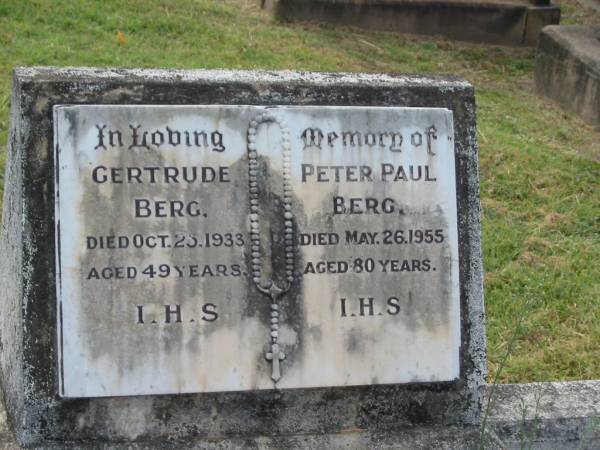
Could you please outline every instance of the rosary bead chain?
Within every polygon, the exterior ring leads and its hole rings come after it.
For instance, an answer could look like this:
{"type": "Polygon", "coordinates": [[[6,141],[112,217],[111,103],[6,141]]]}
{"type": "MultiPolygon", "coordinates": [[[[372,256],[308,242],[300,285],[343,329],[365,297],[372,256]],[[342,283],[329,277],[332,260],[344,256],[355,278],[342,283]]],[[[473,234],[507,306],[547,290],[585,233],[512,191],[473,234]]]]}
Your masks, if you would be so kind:
{"type": "Polygon", "coordinates": [[[251,244],[254,248],[258,247],[257,255],[252,255],[252,266],[253,280],[256,284],[260,284],[262,271],[260,248],[259,202],[258,175],[258,157],[256,141],[259,126],[263,123],[276,123],[280,127],[282,139],[281,143],[283,166],[283,202],[284,216],[285,256],[286,278],[289,283],[293,282],[294,255],[293,240],[294,226],[291,200],[291,146],[287,124],[276,115],[266,112],[258,114],[250,123],[247,133],[247,142],[249,165],[249,176],[251,244]]]}
{"type": "MultiPolygon", "coordinates": [[[[291,163],[291,147],[289,130],[286,123],[275,115],[266,112],[258,114],[250,123],[247,133],[247,138],[250,210],[250,217],[251,265],[253,281],[263,293],[266,289],[261,285],[262,265],[260,239],[260,216],[258,178],[258,151],[256,140],[259,126],[263,123],[275,123],[279,125],[282,138],[281,144],[282,154],[283,184],[283,209],[285,245],[285,266],[286,280],[290,285],[294,280],[294,248],[293,244],[294,226],[292,208],[291,163]]],[[[279,333],[279,307],[273,294],[272,296],[270,323],[270,335],[272,344],[277,344],[279,333]]]]}

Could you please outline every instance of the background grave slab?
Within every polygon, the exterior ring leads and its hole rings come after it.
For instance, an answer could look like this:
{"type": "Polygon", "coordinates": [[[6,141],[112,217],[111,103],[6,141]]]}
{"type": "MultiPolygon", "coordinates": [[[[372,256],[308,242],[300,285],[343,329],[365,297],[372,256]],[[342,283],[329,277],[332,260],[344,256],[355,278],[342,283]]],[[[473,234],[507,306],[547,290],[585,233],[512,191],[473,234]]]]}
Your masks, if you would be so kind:
{"type": "Polygon", "coordinates": [[[565,109],[576,114],[593,126],[600,127],[600,26],[575,26],[547,26],[541,33],[536,56],[536,64],[534,73],[536,90],[539,94],[556,101],[565,109]]]}
{"type": "Polygon", "coordinates": [[[499,45],[522,46],[536,46],[541,29],[545,26],[559,23],[561,8],[547,0],[454,0],[450,1],[420,0],[258,0],[261,6],[272,11],[275,16],[287,20],[315,21],[340,25],[355,26],[371,30],[385,30],[406,33],[443,36],[451,39],[499,45]]]}

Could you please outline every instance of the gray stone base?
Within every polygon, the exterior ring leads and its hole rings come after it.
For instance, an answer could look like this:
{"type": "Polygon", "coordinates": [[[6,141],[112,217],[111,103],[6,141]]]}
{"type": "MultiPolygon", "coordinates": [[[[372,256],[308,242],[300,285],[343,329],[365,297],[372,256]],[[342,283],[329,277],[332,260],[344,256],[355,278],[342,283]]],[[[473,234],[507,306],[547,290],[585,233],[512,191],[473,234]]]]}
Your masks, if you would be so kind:
{"type": "Polygon", "coordinates": [[[489,430],[497,435],[508,449],[555,449],[559,450],[580,449],[600,449],[600,381],[583,381],[579,382],[561,382],[499,385],[494,389],[488,387],[487,395],[492,401],[489,416],[489,430]]]}
{"type": "Polygon", "coordinates": [[[277,17],[289,20],[311,20],[344,25],[356,26],[373,30],[384,30],[427,35],[438,35],[460,40],[515,46],[524,45],[534,46],[537,42],[540,31],[544,26],[559,23],[560,15],[560,8],[549,3],[549,0],[530,1],[524,0],[455,0],[449,1],[419,0],[259,0],[264,7],[272,11],[277,17]]]}
{"type": "Polygon", "coordinates": [[[600,26],[589,27],[579,26],[550,26],[543,29],[539,42],[535,73],[535,83],[538,93],[556,101],[567,110],[577,114],[590,124],[600,127],[600,26]]]}
{"type": "MultiPolygon", "coordinates": [[[[378,433],[357,429],[349,429],[337,434],[278,436],[263,436],[189,441],[106,443],[97,442],[47,443],[41,449],[128,449],[132,450],[153,449],[359,449],[365,448],[392,449],[512,449],[588,450],[600,449],[600,381],[583,381],[579,382],[563,382],[501,385],[494,387],[488,387],[487,394],[491,400],[485,426],[485,436],[482,444],[480,429],[474,426],[460,427],[425,426],[408,428],[400,433],[378,433]]],[[[6,412],[0,406],[0,449],[19,449],[18,445],[6,423],[6,412]]]]}

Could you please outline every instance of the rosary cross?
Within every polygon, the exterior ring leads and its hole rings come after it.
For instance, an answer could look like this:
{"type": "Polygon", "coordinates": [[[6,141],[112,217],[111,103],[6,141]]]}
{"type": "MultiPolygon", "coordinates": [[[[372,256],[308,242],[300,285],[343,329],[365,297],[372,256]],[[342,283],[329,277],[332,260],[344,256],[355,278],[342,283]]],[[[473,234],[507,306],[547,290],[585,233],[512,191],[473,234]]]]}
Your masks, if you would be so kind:
{"type": "Polygon", "coordinates": [[[266,360],[272,361],[272,373],[271,377],[276,383],[281,377],[280,366],[279,362],[285,359],[285,355],[280,349],[278,343],[273,343],[271,346],[271,351],[265,354],[266,360]]]}

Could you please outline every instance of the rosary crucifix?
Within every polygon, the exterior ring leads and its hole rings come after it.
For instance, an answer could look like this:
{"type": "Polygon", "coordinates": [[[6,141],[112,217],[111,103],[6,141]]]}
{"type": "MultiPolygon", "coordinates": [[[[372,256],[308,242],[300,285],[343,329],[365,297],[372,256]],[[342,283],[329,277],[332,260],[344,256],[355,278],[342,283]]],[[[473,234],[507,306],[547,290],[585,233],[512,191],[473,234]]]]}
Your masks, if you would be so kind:
{"type": "Polygon", "coordinates": [[[249,168],[250,229],[251,245],[251,264],[253,281],[259,291],[270,298],[270,349],[264,357],[271,362],[272,368],[271,377],[276,384],[281,377],[280,363],[285,357],[278,344],[279,330],[279,301],[289,289],[294,279],[294,250],[293,235],[294,227],[291,206],[292,197],[290,163],[290,155],[291,149],[287,125],[273,114],[266,112],[258,115],[250,122],[247,133],[247,144],[249,168]],[[278,123],[281,133],[281,144],[283,163],[283,206],[286,280],[281,286],[277,285],[274,276],[263,284],[261,276],[263,267],[260,239],[258,172],[258,157],[256,141],[257,130],[261,123],[278,123]]]}

